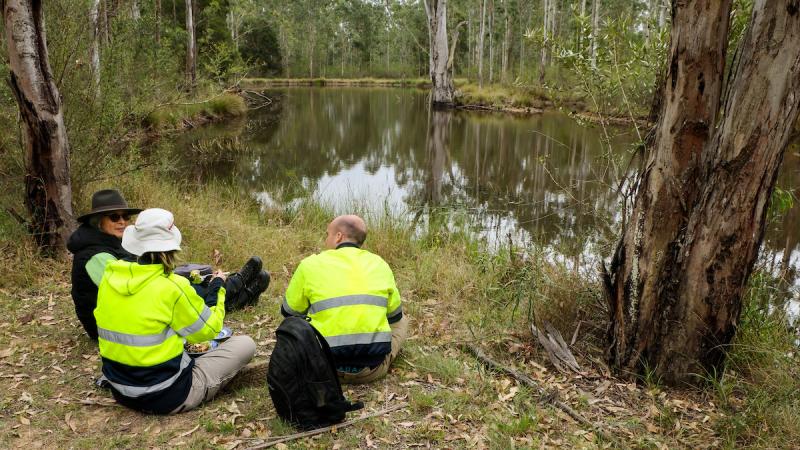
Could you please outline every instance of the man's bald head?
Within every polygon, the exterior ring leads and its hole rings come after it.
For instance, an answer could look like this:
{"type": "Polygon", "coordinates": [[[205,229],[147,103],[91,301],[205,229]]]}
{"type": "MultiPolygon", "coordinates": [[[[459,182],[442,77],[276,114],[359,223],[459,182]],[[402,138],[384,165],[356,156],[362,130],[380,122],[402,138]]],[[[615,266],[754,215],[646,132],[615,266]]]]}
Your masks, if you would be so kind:
{"type": "Polygon", "coordinates": [[[367,233],[367,229],[365,221],[360,217],[356,215],[344,215],[336,217],[328,226],[327,231],[326,246],[329,248],[335,248],[340,244],[344,242],[351,242],[360,246],[364,243],[367,233]]]}

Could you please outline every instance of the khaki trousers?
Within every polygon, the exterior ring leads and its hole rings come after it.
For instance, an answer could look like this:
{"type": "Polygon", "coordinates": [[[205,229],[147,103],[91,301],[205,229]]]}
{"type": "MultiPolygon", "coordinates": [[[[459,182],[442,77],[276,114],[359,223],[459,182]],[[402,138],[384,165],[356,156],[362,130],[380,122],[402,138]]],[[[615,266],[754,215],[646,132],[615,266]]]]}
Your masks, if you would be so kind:
{"type": "Polygon", "coordinates": [[[255,342],[248,336],[234,336],[223,342],[216,349],[196,358],[192,373],[192,384],[191,389],[184,403],[171,412],[171,415],[192,410],[201,404],[214,398],[219,391],[223,387],[254,357],[256,349],[255,342]]]}
{"type": "Polygon", "coordinates": [[[391,364],[395,360],[399,353],[403,344],[407,338],[409,322],[408,317],[404,314],[401,320],[390,325],[392,331],[391,350],[386,356],[383,362],[375,368],[366,368],[356,373],[351,373],[337,372],[340,382],[346,384],[363,384],[372,382],[383,377],[387,374],[391,364]]]}

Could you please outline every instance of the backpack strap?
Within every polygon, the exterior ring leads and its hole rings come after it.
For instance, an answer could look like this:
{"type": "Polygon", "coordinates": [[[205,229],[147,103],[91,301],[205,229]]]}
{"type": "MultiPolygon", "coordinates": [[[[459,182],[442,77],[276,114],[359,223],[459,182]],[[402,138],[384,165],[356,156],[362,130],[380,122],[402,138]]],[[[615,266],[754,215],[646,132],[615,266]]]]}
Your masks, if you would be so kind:
{"type": "MultiPolygon", "coordinates": [[[[322,349],[328,360],[332,362],[335,361],[331,349],[323,335],[311,324],[311,318],[305,315],[305,319],[316,336],[322,349]]],[[[352,402],[343,397],[343,401],[336,407],[340,407],[347,412],[354,411],[364,408],[364,403],[360,401],[352,402]]],[[[341,386],[336,369],[332,367],[335,380],[340,392],[342,391],[341,386]]]]}

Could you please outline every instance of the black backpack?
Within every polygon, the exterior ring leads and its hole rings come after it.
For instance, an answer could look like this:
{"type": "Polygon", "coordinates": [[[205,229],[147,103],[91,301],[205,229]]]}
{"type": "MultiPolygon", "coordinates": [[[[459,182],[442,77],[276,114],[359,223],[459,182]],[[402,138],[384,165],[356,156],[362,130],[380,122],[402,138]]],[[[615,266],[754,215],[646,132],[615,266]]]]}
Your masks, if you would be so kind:
{"type": "Polygon", "coordinates": [[[346,412],[361,409],[364,403],[358,402],[352,403],[344,397],[337,375],[331,351],[324,337],[303,317],[290,316],[283,321],[276,331],[277,342],[270,358],[267,377],[269,392],[278,415],[301,430],[309,430],[339,423],[345,419],[346,412]]]}

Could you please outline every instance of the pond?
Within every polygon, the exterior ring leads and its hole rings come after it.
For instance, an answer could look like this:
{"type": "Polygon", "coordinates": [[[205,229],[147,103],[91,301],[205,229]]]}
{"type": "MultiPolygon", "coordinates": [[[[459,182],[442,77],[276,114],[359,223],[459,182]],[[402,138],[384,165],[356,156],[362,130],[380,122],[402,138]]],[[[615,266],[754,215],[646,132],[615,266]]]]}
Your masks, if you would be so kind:
{"type": "MultiPolygon", "coordinates": [[[[494,248],[511,240],[516,245],[537,245],[546,257],[593,277],[600,256],[609,255],[621,220],[622,200],[620,181],[635,167],[634,143],[640,140],[633,127],[615,128],[582,123],[559,112],[527,116],[468,111],[428,112],[426,91],[386,88],[295,88],[265,91],[271,102],[249,113],[248,118],[205,127],[177,137],[174,145],[184,164],[184,173],[201,183],[207,178],[225,179],[257,198],[265,208],[288,208],[310,197],[341,213],[409,215],[422,228],[432,222],[462,228],[485,239],[494,248]]],[[[783,299],[797,298],[800,286],[797,274],[800,267],[800,205],[795,205],[771,221],[760,260],[774,274],[792,281],[783,299]]],[[[782,189],[792,190],[800,180],[800,153],[795,145],[787,150],[778,184],[782,189]]],[[[798,309],[796,301],[786,303],[798,309]]]]}

